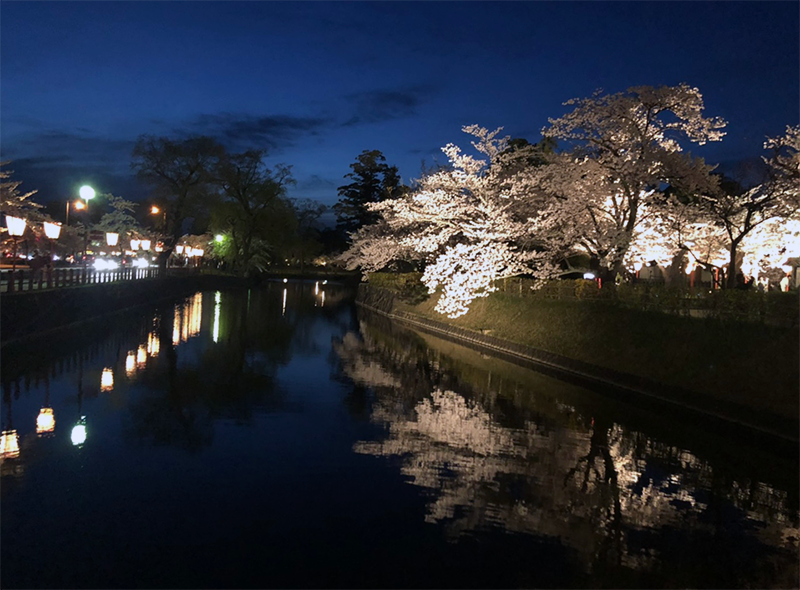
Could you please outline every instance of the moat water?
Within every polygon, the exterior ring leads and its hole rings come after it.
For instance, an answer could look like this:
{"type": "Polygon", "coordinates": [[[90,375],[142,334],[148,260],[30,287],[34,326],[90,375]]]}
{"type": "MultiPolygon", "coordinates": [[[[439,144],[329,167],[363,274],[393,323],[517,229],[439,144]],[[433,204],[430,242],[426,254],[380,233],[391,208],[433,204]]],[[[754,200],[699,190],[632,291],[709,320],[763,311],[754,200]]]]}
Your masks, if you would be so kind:
{"type": "Polygon", "coordinates": [[[798,457],[673,417],[624,404],[584,388],[477,353],[465,347],[408,331],[357,309],[347,288],[332,283],[288,282],[248,291],[207,291],[167,304],[122,314],[2,350],[1,581],[2,588],[537,587],[797,587],[798,575],[798,457]]]}

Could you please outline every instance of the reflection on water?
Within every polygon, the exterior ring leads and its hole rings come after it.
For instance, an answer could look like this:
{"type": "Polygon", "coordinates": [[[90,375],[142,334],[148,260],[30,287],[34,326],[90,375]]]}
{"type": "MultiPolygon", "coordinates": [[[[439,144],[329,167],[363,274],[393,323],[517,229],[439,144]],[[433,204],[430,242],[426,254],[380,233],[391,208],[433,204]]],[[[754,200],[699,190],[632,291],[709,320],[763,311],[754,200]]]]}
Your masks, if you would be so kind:
{"type": "Polygon", "coordinates": [[[352,311],[348,290],[323,282],[278,282],[257,290],[208,291],[74,332],[4,354],[2,381],[2,566],[4,587],[682,587],[791,587],[797,576],[798,518],[797,465],[733,439],[694,437],[678,424],[652,419],[576,387],[440,341],[424,338],[352,311]]]}
{"type": "Polygon", "coordinates": [[[728,588],[742,577],[751,576],[757,584],[793,583],[797,578],[798,524],[797,497],[766,482],[732,477],[687,450],[666,444],[604,416],[585,416],[566,403],[540,403],[526,420],[524,407],[517,407],[510,421],[507,400],[519,395],[519,386],[478,371],[463,379],[458,390],[436,386],[437,381],[447,382],[449,376],[438,371],[442,356],[426,348],[416,350],[404,341],[393,341],[363,322],[360,335],[347,333],[337,347],[346,375],[375,393],[368,419],[386,429],[385,437],[355,443],[355,453],[400,460],[400,470],[409,483],[425,490],[427,504],[424,521],[443,527],[451,541],[492,529],[556,539],[576,551],[586,572],[659,572],[663,582],[692,586],[703,580],[728,588]],[[712,563],[698,561],[698,555],[711,553],[712,563]],[[678,568],[664,573],[665,565],[678,568]]]}

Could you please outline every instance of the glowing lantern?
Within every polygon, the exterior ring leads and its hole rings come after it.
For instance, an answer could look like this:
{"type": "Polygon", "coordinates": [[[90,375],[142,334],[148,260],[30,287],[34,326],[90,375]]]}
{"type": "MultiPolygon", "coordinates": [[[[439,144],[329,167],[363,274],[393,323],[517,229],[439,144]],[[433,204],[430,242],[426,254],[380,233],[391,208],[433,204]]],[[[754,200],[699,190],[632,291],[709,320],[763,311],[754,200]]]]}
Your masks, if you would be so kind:
{"type": "Polygon", "coordinates": [[[61,229],[61,224],[45,222],[44,227],[45,234],[48,238],[53,240],[57,239],[60,235],[61,229]]]}
{"type": "Polygon", "coordinates": [[[9,430],[7,431],[3,431],[0,437],[0,458],[5,459],[15,458],[19,456],[19,436],[16,430],[9,430]]]}
{"type": "Polygon", "coordinates": [[[204,255],[204,250],[202,249],[195,249],[194,252],[195,255],[201,257],[204,255]]]}
{"type": "Polygon", "coordinates": [[[146,350],[143,345],[138,347],[137,354],[137,365],[140,367],[144,366],[146,362],[146,350]]]}
{"type": "Polygon", "coordinates": [[[175,252],[180,255],[181,254],[182,254],[184,250],[184,246],[182,245],[177,245],[175,248],[175,252]]]}
{"type": "Polygon", "coordinates": [[[116,246],[118,242],[119,237],[118,233],[111,232],[107,232],[106,235],[107,244],[110,246],[116,246]]]}
{"type": "Polygon", "coordinates": [[[6,215],[6,223],[8,231],[10,235],[15,237],[22,236],[25,230],[26,226],[26,220],[22,218],[19,218],[6,215]]]}
{"type": "Polygon", "coordinates": [[[114,381],[113,372],[111,368],[104,368],[101,378],[101,391],[106,392],[113,390],[114,385],[114,381]]]}
{"type": "Polygon", "coordinates": [[[36,430],[37,434],[53,433],[55,426],[55,422],[54,413],[52,408],[41,408],[36,421],[36,430]]]}
{"type": "Polygon", "coordinates": [[[141,246],[143,250],[149,250],[151,245],[151,240],[147,239],[143,239],[142,241],[141,239],[141,246]]]}
{"type": "Polygon", "coordinates": [[[132,239],[131,242],[131,250],[135,251],[139,249],[141,242],[141,240],[136,239],[132,239]]]}

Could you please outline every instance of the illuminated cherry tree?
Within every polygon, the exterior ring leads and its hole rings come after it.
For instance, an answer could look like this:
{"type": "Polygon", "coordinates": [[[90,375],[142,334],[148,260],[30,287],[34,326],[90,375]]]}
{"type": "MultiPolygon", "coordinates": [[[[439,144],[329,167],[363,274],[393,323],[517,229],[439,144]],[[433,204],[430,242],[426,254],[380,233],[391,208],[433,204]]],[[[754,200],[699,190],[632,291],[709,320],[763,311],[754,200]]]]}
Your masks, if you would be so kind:
{"type": "Polygon", "coordinates": [[[0,162],[0,210],[2,213],[14,216],[27,218],[30,214],[43,207],[29,198],[38,192],[36,191],[20,192],[19,188],[23,181],[11,180],[12,171],[7,169],[1,169],[11,163],[9,161],[0,162]]]}
{"type": "Polygon", "coordinates": [[[435,310],[453,318],[465,314],[474,298],[484,297],[495,290],[495,280],[525,272],[546,273],[549,267],[545,255],[519,247],[529,238],[532,222],[527,215],[534,198],[533,184],[535,177],[526,167],[514,164],[526,153],[508,149],[508,137],[498,138],[501,128],[492,132],[473,124],[462,130],[476,138],[471,144],[483,157],[472,157],[451,143],[443,148],[450,165],[421,178],[417,189],[405,196],[368,205],[370,209],[382,215],[380,221],[353,234],[353,245],[343,256],[349,268],[360,267],[368,272],[384,268],[391,260],[418,260],[426,265],[422,280],[431,294],[442,288],[435,310]]]}
{"type": "MultiPolygon", "coordinates": [[[[553,197],[542,219],[552,227],[541,234],[552,238],[549,247],[552,251],[572,248],[585,253],[608,269],[621,270],[629,250],[636,241],[663,235],[663,231],[654,232],[654,228],[663,224],[674,205],[666,206],[662,189],[667,185],[687,193],[714,190],[714,180],[710,177],[711,166],[682,153],[681,140],[701,144],[722,139],[725,122],[721,118],[703,116],[704,104],[699,89],[683,84],[673,87],[634,87],[618,94],[602,95],[598,92],[588,99],[573,99],[564,104],[576,106],[573,111],[557,119],[549,119],[550,125],[541,132],[546,136],[571,143],[572,150],[555,158],[541,172],[540,186],[553,197]]],[[[662,249],[641,256],[664,257],[667,253],[662,249]]]]}

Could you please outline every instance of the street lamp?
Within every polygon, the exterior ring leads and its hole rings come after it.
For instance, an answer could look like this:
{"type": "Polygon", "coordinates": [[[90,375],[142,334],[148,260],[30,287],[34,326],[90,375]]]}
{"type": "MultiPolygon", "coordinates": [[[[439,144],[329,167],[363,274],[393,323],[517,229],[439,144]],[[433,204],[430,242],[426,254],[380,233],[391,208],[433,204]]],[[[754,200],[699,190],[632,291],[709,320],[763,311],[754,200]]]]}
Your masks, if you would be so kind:
{"type": "MultiPolygon", "coordinates": [[[[83,208],[88,208],[88,202],[95,197],[95,191],[91,186],[85,185],[79,188],[79,196],[86,202],[83,208]]],[[[89,230],[88,225],[84,228],[84,247],[83,258],[84,280],[86,279],[86,260],[88,245],[89,230]]]]}
{"type": "Polygon", "coordinates": [[[83,185],[79,190],[79,194],[81,198],[87,202],[95,197],[95,190],[91,187],[87,185],[83,185]]]}
{"type": "Polygon", "coordinates": [[[66,206],[65,225],[69,226],[69,217],[70,209],[73,208],[77,210],[82,210],[86,208],[86,204],[82,201],[78,200],[73,203],[69,200],[67,200],[66,206]]]}
{"type": "Polygon", "coordinates": [[[52,286],[52,269],[54,261],[53,249],[55,240],[59,238],[61,230],[61,224],[46,222],[43,224],[45,234],[50,242],[50,265],[48,265],[48,287],[52,286]]]}
{"type": "Polygon", "coordinates": [[[26,227],[26,223],[25,219],[6,215],[6,223],[9,234],[12,236],[13,240],[12,268],[11,279],[9,283],[8,292],[14,292],[14,279],[16,267],[17,245],[17,238],[23,235],[26,227]]]}

